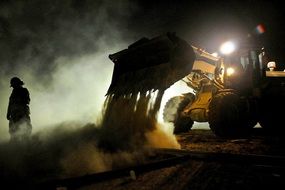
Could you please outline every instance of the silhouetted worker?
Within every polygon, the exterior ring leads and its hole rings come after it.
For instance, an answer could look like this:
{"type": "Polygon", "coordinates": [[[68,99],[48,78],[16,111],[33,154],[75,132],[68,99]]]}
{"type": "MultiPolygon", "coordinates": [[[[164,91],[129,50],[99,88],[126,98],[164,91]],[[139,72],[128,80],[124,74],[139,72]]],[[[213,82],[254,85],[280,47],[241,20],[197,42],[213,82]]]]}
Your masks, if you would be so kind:
{"type": "Polygon", "coordinates": [[[24,82],[17,77],[13,77],[10,81],[10,87],[13,87],[13,90],[11,94],[9,99],[9,103],[7,113],[7,118],[9,121],[9,126],[10,140],[14,142],[17,141],[27,140],[29,137],[32,131],[32,127],[30,117],[30,111],[29,107],[30,99],[29,91],[25,88],[23,87],[24,83],[24,82]]]}

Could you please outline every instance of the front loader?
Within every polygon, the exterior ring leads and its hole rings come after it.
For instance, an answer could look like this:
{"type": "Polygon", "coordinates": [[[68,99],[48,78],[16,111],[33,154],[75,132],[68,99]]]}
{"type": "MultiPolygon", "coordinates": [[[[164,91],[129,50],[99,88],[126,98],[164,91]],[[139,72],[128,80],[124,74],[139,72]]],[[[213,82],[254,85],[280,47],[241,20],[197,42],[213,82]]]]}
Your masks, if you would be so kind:
{"type": "Polygon", "coordinates": [[[283,72],[267,71],[267,62],[264,49],[253,44],[247,44],[240,48],[234,54],[224,57],[216,57],[201,49],[190,45],[184,40],[171,33],[169,33],[151,39],[143,38],[132,44],[128,48],[108,56],[115,63],[111,85],[108,90],[107,95],[118,96],[122,96],[148,92],[153,92],[156,90],[165,90],[177,81],[182,80],[189,86],[189,93],[170,98],[163,109],[163,115],[164,121],[174,123],[174,133],[186,132],[190,130],[194,122],[208,122],[211,129],[217,136],[226,137],[237,137],[250,135],[253,127],[259,122],[261,126],[270,131],[278,131],[283,130],[283,126],[282,115],[276,110],[276,105],[284,107],[285,89],[285,76],[283,72]]]}

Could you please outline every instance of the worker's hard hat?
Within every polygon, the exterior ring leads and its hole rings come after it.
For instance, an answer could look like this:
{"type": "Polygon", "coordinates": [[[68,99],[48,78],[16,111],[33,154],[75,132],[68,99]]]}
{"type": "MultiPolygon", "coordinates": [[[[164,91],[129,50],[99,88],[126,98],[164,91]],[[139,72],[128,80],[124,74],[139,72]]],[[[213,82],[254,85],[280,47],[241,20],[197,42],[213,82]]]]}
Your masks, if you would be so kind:
{"type": "Polygon", "coordinates": [[[24,82],[20,79],[17,77],[13,77],[12,79],[11,77],[10,84],[11,87],[17,86],[21,86],[24,85],[24,82]]]}

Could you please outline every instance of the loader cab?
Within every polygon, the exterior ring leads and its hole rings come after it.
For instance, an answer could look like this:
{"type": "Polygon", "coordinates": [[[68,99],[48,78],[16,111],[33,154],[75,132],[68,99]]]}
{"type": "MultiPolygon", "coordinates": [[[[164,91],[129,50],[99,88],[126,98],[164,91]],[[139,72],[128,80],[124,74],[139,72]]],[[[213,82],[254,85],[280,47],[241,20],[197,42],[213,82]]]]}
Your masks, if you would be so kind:
{"type": "Polygon", "coordinates": [[[242,84],[244,83],[245,71],[245,70],[247,66],[245,62],[244,61],[245,59],[235,54],[235,55],[228,56],[224,58],[224,76],[223,74],[224,80],[224,84],[225,88],[239,90],[242,88],[242,84]]]}
{"type": "Polygon", "coordinates": [[[265,67],[267,60],[263,49],[254,48],[250,48],[246,47],[247,48],[240,48],[235,52],[228,56],[224,57],[225,72],[224,73],[224,80],[225,88],[229,88],[237,90],[243,92],[248,92],[252,89],[259,86],[261,80],[265,75],[265,67]]]}

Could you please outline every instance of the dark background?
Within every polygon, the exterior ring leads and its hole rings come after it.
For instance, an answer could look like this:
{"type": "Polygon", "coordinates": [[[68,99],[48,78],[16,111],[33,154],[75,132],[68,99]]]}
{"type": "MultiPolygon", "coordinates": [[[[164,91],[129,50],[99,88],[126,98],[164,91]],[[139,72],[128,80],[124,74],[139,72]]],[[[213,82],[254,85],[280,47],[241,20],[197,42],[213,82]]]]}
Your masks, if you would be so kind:
{"type": "Polygon", "coordinates": [[[284,5],[278,1],[257,1],[252,0],[238,1],[231,0],[225,1],[175,1],[168,0],[164,1],[156,1],[140,3],[141,10],[137,12],[134,21],[136,22],[130,25],[137,31],[158,32],[175,31],[185,37],[191,43],[199,47],[201,47],[213,52],[217,50],[221,43],[229,39],[240,41],[250,36],[260,43],[264,45],[273,60],[284,66],[285,61],[283,56],[284,48],[284,26],[283,22],[284,16],[284,5]],[[261,24],[265,27],[265,32],[261,34],[256,31],[256,27],[261,24]]]}
{"type": "Polygon", "coordinates": [[[279,64],[284,64],[283,51],[284,53],[283,39],[284,27],[283,23],[284,11],[281,1],[256,1],[252,0],[238,1],[231,0],[225,1],[203,1],[169,0],[141,1],[135,0],[103,1],[79,0],[47,1],[33,0],[19,1],[2,0],[0,4],[1,8],[0,23],[0,50],[1,65],[10,65],[9,69],[16,67],[17,63],[29,54],[29,63],[34,60],[41,65],[35,69],[42,74],[42,66],[46,72],[52,71],[52,64],[56,57],[64,55],[73,56],[84,53],[94,52],[99,48],[96,41],[99,37],[106,35],[106,43],[114,43],[113,33],[120,33],[122,38],[130,41],[138,39],[143,36],[152,37],[170,31],[178,34],[194,45],[210,51],[216,51],[221,43],[228,39],[243,39],[249,34],[256,37],[265,45],[272,56],[279,64]],[[262,34],[256,34],[255,29],[258,24],[264,24],[266,31],[262,34]],[[71,41],[77,42],[75,46],[71,41]]]}

